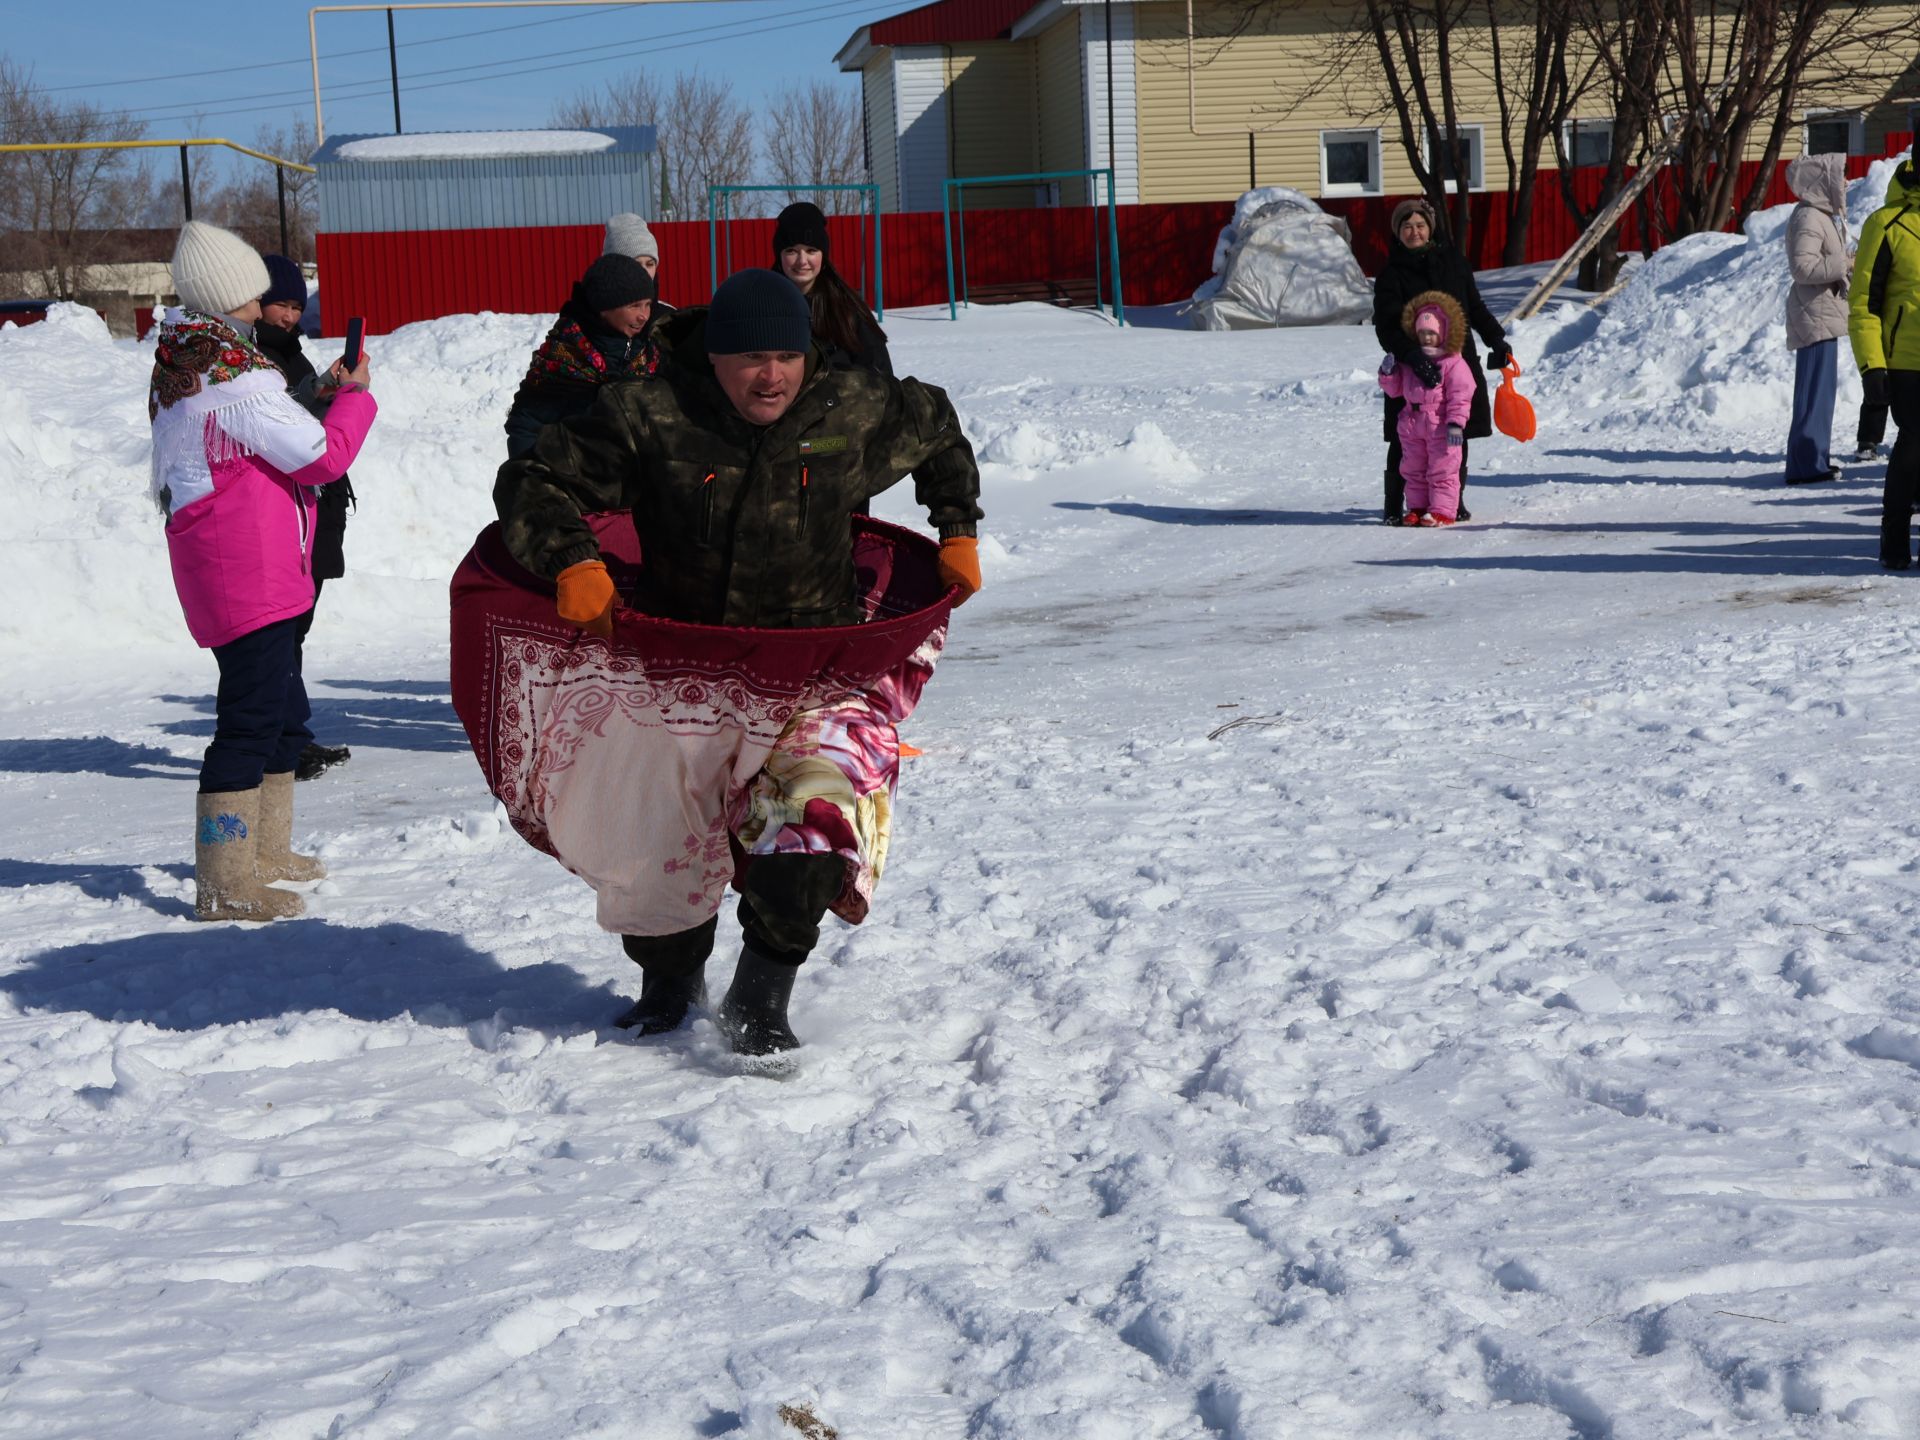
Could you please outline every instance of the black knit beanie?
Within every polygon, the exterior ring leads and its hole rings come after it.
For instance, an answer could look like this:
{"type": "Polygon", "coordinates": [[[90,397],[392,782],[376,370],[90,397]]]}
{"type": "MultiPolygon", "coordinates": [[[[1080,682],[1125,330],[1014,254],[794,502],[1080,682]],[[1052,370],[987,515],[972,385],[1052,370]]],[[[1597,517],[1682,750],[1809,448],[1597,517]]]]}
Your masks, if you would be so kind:
{"type": "Polygon", "coordinates": [[[777,264],[782,250],[796,246],[806,246],[827,253],[830,249],[825,216],[817,206],[806,202],[797,202],[786,207],[777,218],[774,239],[774,259],[777,264]]]}
{"type": "Polygon", "coordinates": [[[706,320],[706,347],[709,355],[737,354],[755,351],[782,351],[807,352],[812,342],[812,320],[807,298],[785,275],[772,270],[750,269],[739,271],[724,281],[714,293],[706,320]]]}
{"type": "Polygon", "coordinates": [[[627,255],[604,254],[593,262],[574,289],[574,298],[587,309],[596,312],[606,312],[645,300],[654,300],[656,292],[654,281],[643,266],[627,255]]]}

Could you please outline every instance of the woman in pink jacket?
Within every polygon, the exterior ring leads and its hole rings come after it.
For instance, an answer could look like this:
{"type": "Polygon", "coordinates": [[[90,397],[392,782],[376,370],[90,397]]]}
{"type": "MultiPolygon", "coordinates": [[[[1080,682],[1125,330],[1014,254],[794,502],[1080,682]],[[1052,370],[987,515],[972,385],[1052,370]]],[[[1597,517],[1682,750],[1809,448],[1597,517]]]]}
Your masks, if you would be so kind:
{"type": "Polygon", "coordinates": [[[1430,386],[1389,353],[1379,369],[1379,384],[1387,394],[1405,401],[1396,425],[1402,453],[1400,472],[1405,480],[1405,525],[1431,527],[1457,523],[1465,431],[1478,383],[1462,354],[1466,328],[1465,315],[1457,301],[1442,291],[1428,291],[1415,296],[1403,309],[1402,326],[1438,370],[1438,383],[1430,386]]]}
{"type": "Polygon", "coordinates": [[[377,413],[364,360],[342,380],[324,425],[291,399],[281,373],[254,343],[253,331],[270,280],[261,257],[233,233],[188,221],[178,240],[171,267],[182,308],[166,312],[159,334],[148,404],[153,433],[152,491],[164,515],[174,581],[192,638],[214,652],[220,674],[215,735],[203,758],[196,815],[196,917],[203,919],[265,920],[303,913],[302,897],[269,882],[316,880],[326,873],[319,861],[291,852],[293,772],[309,732],[309,707],[299,667],[298,622],[315,603],[310,561],[319,489],[348,471],[377,413]]]}

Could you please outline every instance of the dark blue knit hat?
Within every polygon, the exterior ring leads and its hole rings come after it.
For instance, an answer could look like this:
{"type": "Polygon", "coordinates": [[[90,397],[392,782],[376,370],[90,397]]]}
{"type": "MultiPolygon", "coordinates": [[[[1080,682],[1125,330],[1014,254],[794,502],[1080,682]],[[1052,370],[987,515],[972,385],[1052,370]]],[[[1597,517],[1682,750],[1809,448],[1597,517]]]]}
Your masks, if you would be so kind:
{"type": "Polygon", "coordinates": [[[271,283],[261,298],[261,304],[285,303],[298,306],[304,311],[308,298],[308,290],[301,268],[287,257],[275,253],[262,256],[271,283]]]}
{"type": "Polygon", "coordinates": [[[812,344],[812,325],[810,309],[805,295],[783,274],[768,269],[746,269],[731,275],[714,293],[706,320],[706,348],[710,355],[737,354],[756,351],[783,351],[806,352],[812,344]]]}

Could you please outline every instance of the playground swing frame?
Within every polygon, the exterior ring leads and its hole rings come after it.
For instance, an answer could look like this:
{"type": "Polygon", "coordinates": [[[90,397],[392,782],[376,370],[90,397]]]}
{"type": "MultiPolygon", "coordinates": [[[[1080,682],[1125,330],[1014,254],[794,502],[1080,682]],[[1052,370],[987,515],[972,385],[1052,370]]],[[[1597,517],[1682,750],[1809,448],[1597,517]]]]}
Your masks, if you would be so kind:
{"type": "MultiPolygon", "coordinates": [[[[719,221],[731,221],[730,198],[733,194],[779,192],[785,193],[860,192],[868,197],[873,230],[872,273],[873,308],[877,320],[884,321],[881,218],[879,187],[871,183],[781,183],[774,184],[732,185],[713,184],[708,186],[707,219],[709,228],[710,284],[716,291],[720,282],[719,221]]],[[[731,232],[728,228],[727,259],[730,274],[732,266],[731,232]]]]}
{"type": "MultiPolygon", "coordinates": [[[[1112,317],[1116,326],[1125,327],[1117,220],[1115,175],[1111,166],[1091,169],[948,178],[943,187],[943,212],[950,319],[957,320],[959,305],[971,306],[967,296],[966,248],[964,225],[964,189],[968,186],[995,186],[1077,179],[1093,180],[1092,210],[1101,208],[1098,180],[1105,179],[1112,317]],[[960,258],[958,287],[955,280],[954,217],[957,203],[960,220],[960,258]]],[[[1104,314],[1109,312],[1100,299],[1101,279],[1099,224],[1096,216],[1094,246],[1095,309],[1104,314]]]]}

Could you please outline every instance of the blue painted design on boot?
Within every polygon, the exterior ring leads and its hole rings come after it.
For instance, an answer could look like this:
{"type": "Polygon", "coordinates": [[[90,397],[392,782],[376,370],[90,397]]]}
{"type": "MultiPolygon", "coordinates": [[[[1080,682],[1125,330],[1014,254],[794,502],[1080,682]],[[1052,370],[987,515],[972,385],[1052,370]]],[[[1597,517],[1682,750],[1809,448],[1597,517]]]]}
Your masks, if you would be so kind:
{"type": "Polygon", "coordinates": [[[225,813],[220,815],[204,817],[200,821],[198,839],[201,844],[210,845],[224,844],[246,838],[248,830],[244,820],[237,814],[225,813]]]}

